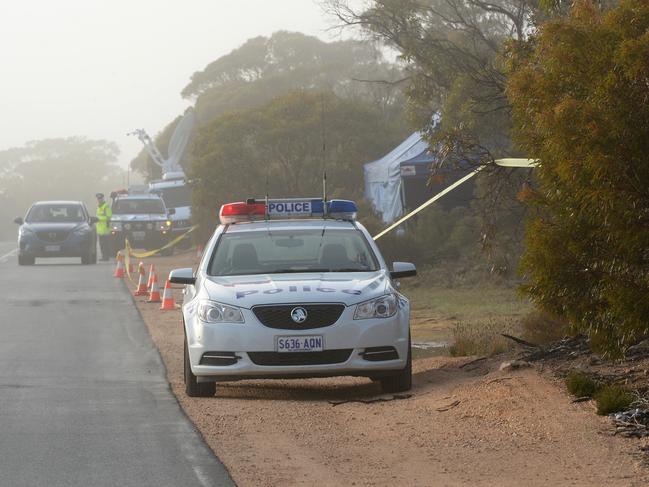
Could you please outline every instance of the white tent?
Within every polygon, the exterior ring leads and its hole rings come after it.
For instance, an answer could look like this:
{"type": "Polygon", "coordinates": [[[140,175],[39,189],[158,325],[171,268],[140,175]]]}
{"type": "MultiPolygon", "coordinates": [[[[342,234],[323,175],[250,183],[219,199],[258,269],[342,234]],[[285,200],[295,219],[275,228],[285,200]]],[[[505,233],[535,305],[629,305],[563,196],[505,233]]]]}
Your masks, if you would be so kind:
{"type": "Polygon", "coordinates": [[[418,155],[428,148],[428,144],[422,139],[420,132],[415,132],[389,153],[382,158],[364,165],[365,198],[371,202],[375,210],[380,213],[385,223],[391,223],[403,214],[403,207],[401,195],[401,184],[400,163],[418,155]]]}

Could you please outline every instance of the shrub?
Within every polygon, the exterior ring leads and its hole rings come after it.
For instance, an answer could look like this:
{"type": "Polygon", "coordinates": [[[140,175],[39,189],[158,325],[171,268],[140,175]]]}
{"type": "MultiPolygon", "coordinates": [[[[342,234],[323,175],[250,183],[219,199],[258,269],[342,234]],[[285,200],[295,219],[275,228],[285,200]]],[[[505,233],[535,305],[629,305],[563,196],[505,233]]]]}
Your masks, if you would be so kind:
{"type": "Polygon", "coordinates": [[[634,397],[628,390],[616,385],[607,385],[602,387],[601,387],[595,395],[595,399],[597,403],[597,414],[604,415],[621,411],[628,408],[634,402],[634,397]]]}
{"type": "Polygon", "coordinates": [[[508,94],[512,106],[514,138],[526,155],[542,162],[534,171],[538,185],[534,195],[528,198],[534,210],[528,229],[522,267],[527,283],[524,289],[539,307],[569,320],[576,330],[589,334],[592,346],[612,357],[648,333],[649,325],[649,277],[647,261],[649,198],[645,189],[649,183],[649,136],[649,105],[647,101],[649,3],[645,0],[621,0],[614,9],[605,12],[597,9],[594,2],[576,2],[571,15],[550,20],[524,43],[511,43],[508,94]]]}
{"type": "Polygon", "coordinates": [[[566,385],[569,392],[577,397],[593,397],[599,388],[599,384],[588,375],[583,372],[575,370],[571,370],[566,377],[566,385]]]}
{"type": "Polygon", "coordinates": [[[542,345],[554,342],[566,336],[568,329],[568,323],[563,319],[557,318],[543,311],[533,311],[524,317],[522,321],[523,333],[523,338],[528,341],[535,344],[542,345]]]}
{"type": "Polygon", "coordinates": [[[451,356],[465,356],[478,355],[491,356],[508,351],[513,348],[513,342],[509,341],[500,335],[503,333],[512,334],[516,334],[516,327],[512,320],[489,320],[491,321],[475,322],[471,323],[461,322],[454,325],[452,329],[454,343],[449,349],[451,356]]]}

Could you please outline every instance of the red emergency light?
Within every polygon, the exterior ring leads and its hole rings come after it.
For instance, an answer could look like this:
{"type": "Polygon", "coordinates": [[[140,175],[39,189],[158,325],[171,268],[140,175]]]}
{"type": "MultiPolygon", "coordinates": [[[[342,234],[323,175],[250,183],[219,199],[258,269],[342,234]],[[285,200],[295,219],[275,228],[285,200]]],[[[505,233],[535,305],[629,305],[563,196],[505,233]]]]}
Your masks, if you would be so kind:
{"type": "Polygon", "coordinates": [[[220,212],[220,219],[222,224],[226,224],[263,219],[266,215],[266,203],[257,203],[237,202],[222,205],[220,212]]]}

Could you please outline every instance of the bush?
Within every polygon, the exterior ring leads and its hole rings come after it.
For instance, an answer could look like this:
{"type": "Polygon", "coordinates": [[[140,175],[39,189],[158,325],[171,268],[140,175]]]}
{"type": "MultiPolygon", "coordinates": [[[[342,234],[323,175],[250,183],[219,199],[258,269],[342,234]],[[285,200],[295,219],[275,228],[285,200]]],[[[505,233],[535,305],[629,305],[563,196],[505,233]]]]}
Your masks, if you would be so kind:
{"type": "Polygon", "coordinates": [[[523,338],[532,343],[540,345],[548,344],[556,341],[566,336],[568,332],[568,323],[563,319],[557,318],[547,313],[540,311],[533,311],[523,318],[522,322],[523,332],[523,338]]]}
{"type": "Polygon", "coordinates": [[[585,373],[577,370],[571,370],[566,377],[566,384],[568,391],[576,397],[592,397],[599,390],[599,384],[595,380],[585,373]]]}
{"type": "Polygon", "coordinates": [[[508,94],[512,107],[514,139],[528,157],[542,161],[534,171],[539,189],[527,198],[535,211],[528,227],[522,266],[527,282],[525,289],[540,308],[567,319],[576,330],[588,334],[594,347],[608,356],[614,356],[646,335],[649,324],[649,275],[647,261],[649,194],[644,190],[649,184],[649,136],[649,106],[647,102],[649,3],[645,0],[620,0],[616,8],[603,12],[593,5],[597,2],[575,2],[570,16],[560,17],[547,22],[525,42],[511,43],[508,94]]]}
{"type": "Polygon", "coordinates": [[[634,397],[628,390],[616,385],[607,385],[600,388],[598,392],[595,395],[595,399],[597,403],[597,414],[601,415],[605,415],[621,411],[626,409],[634,402],[634,397]]]}
{"type": "Polygon", "coordinates": [[[454,342],[449,349],[451,356],[470,356],[474,355],[491,356],[511,350],[514,346],[512,342],[501,336],[502,333],[511,334],[516,334],[517,328],[512,320],[492,320],[488,321],[468,323],[462,322],[455,324],[452,329],[453,338],[454,342]]]}

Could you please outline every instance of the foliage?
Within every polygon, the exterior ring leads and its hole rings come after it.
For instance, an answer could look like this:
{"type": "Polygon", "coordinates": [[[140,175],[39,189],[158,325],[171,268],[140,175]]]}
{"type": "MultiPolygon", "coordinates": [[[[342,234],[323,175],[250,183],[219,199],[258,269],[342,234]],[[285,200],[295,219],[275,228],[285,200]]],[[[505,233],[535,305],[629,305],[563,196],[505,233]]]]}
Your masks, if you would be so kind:
{"type": "Polygon", "coordinates": [[[635,398],[632,393],[617,385],[605,385],[598,390],[595,395],[595,399],[597,404],[597,414],[601,415],[605,415],[622,411],[631,406],[635,398]]]}
{"type": "Polygon", "coordinates": [[[319,93],[296,91],[272,101],[259,109],[230,113],[219,117],[198,132],[193,150],[194,162],[189,175],[200,180],[194,191],[194,206],[197,210],[196,218],[209,232],[215,225],[215,212],[224,201],[239,201],[244,197],[263,197],[266,189],[270,196],[295,197],[321,195],[323,168],[327,171],[328,196],[333,197],[360,198],[363,185],[362,164],[379,156],[399,141],[403,134],[401,128],[382,121],[373,108],[360,101],[344,100],[331,93],[319,93]]]}
{"type": "Polygon", "coordinates": [[[595,393],[599,390],[600,384],[587,374],[581,371],[575,370],[571,370],[566,377],[566,385],[569,392],[577,398],[586,397],[593,397],[595,393]]]}
{"type": "Polygon", "coordinates": [[[539,311],[533,311],[523,318],[522,322],[523,338],[528,341],[535,344],[542,345],[552,343],[563,338],[567,335],[568,328],[568,324],[565,320],[552,316],[547,313],[539,311]]]}
{"type": "MultiPolygon", "coordinates": [[[[195,101],[195,111],[198,127],[204,127],[215,119],[229,113],[262,107],[275,98],[296,90],[329,91],[341,98],[368,103],[376,109],[372,116],[390,123],[400,118],[403,104],[402,93],[399,86],[388,83],[375,83],[374,80],[397,79],[402,75],[398,66],[385,60],[382,50],[374,43],[355,40],[346,40],[328,43],[300,33],[279,31],[268,37],[257,37],[249,40],[240,47],[210,63],[201,71],[194,73],[189,84],[183,89],[182,96],[195,101]]],[[[143,150],[132,163],[133,168],[150,176],[155,176],[157,169],[149,162],[147,153],[143,150]]],[[[164,153],[176,124],[175,120],[155,139],[159,149],[164,153]]],[[[182,163],[187,170],[190,165],[187,156],[182,163]]]]}
{"type": "Polygon", "coordinates": [[[505,339],[501,334],[517,334],[517,327],[512,320],[502,319],[493,319],[482,322],[466,323],[458,323],[452,328],[453,338],[453,344],[449,349],[451,356],[470,356],[474,355],[493,356],[507,351],[513,348],[512,342],[505,339]]]}
{"type": "Polygon", "coordinates": [[[516,139],[529,156],[542,162],[536,173],[539,188],[529,202],[536,212],[527,230],[527,247],[523,260],[523,267],[528,283],[524,288],[540,308],[570,321],[575,330],[589,334],[593,345],[610,354],[616,354],[649,333],[649,256],[647,252],[649,203],[649,136],[649,104],[647,81],[649,77],[649,3],[641,0],[622,0],[618,8],[602,14],[589,2],[580,2],[568,17],[547,22],[530,42],[511,44],[510,49],[510,78],[508,92],[513,108],[516,139]]]}
{"type": "MultiPolygon", "coordinates": [[[[505,92],[507,76],[502,51],[508,39],[525,40],[530,29],[529,16],[538,11],[538,2],[526,0],[371,0],[360,10],[350,0],[325,0],[329,9],[346,26],[360,26],[370,35],[398,51],[407,75],[406,91],[410,118],[424,133],[443,165],[452,166],[470,161],[475,167],[490,164],[489,176],[480,177],[474,210],[479,219],[481,248],[495,273],[510,273],[516,268],[522,248],[524,209],[514,196],[519,192],[521,179],[528,177],[525,170],[503,170],[492,165],[496,158],[520,156],[512,145],[510,137],[511,120],[509,102],[505,92]],[[433,128],[430,122],[434,113],[440,115],[441,122],[433,128]]],[[[438,254],[432,240],[428,254],[438,254]]]]}
{"type": "Polygon", "coordinates": [[[507,98],[505,94],[506,79],[500,54],[503,43],[508,38],[524,39],[528,30],[527,19],[538,2],[526,0],[431,0],[423,2],[419,0],[372,0],[362,12],[354,8],[349,0],[327,0],[328,9],[341,20],[344,25],[362,26],[367,32],[398,51],[406,66],[408,77],[407,94],[410,114],[417,126],[427,127],[433,113],[440,112],[443,132],[461,128],[463,132],[470,133],[497,155],[511,151],[508,134],[510,122],[507,98]]]}
{"type": "Polygon", "coordinates": [[[52,199],[85,201],[91,212],[94,207],[94,193],[99,192],[106,192],[122,184],[122,172],[116,164],[119,149],[115,143],[103,140],[93,140],[80,137],[48,139],[29,142],[22,147],[11,148],[0,152],[0,210],[2,225],[7,235],[16,231],[9,224],[16,216],[24,214],[33,201],[52,199]]]}

